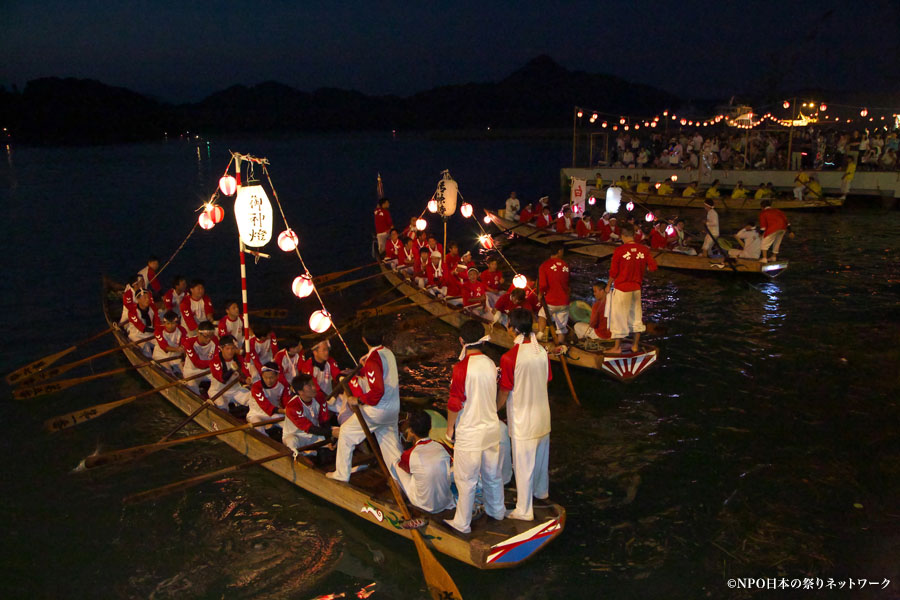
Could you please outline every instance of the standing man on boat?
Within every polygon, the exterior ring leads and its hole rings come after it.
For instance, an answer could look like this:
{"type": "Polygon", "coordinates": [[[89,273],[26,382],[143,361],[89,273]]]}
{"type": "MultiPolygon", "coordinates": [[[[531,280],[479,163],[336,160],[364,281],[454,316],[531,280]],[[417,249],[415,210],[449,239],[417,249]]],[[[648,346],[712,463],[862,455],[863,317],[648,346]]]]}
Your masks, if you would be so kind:
{"type": "Polygon", "coordinates": [[[393,226],[392,220],[388,210],[389,206],[389,201],[386,197],[379,200],[376,208],[374,212],[374,221],[378,250],[379,255],[384,254],[387,240],[390,232],[393,226]]]}
{"type": "Polygon", "coordinates": [[[207,321],[211,321],[213,317],[213,306],[209,297],[205,292],[204,280],[196,279],[192,281],[189,289],[190,293],[183,298],[180,304],[180,310],[183,323],[190,335],[196,335],[199,324],[207,321]]]}
{"type": "Polygon", "coordinates": [[[773,262],[777,260],[777,255],[780,249],[781,242],[786,232],[790,230],[790,225],[785,214],[780,210],[771,206],[771,200],[766,199],[761,202],[762,210],[759,217],[759,226],[763,233],[761,245],[762,256],[759,260],[763,263],[768,263],[768,252],[771,247],[773,255],[772,258],[773,262]]]}
{"type": "MultiPolygon", "coordinates": [[[[371,323],[363,330],[362,339],[369,351],[361,360],[363,374],[354,378],[348,383],[351,395],[347,398],[348,404],[360,404],[360,412],[377,441],[386,465],[398,461],[402,453],[399,437],[398,418],[400,405],[399,394],[399,376],[395,357],[392,351],[383,345],[384,330],[371,323]]],[[[358,418],[349,418],[341,425],[338,440],[335,471],[327,474],[330,479],[349,482],[353,449],[366,438],[358,418]]]]}
{"type": "Polygon", "coordinates": [[[714,206],[715,200],[708,198],[704,200],[704,206],[706,213],[705,227],[707,231],[701,250],[701,254],[708,258],[710,249],[715,245],[715,238],[719,238],[719,218],[714,206]]]}
{"type": "Polygon", "coordinates": [[[500,367],[501,371],[497,404],[498,411],[506,405],[517,493],[516,509],[505,513],[508,518],[527,521],[533,521],[533,498],[546,499],[549,494],[549,456],[550,412],[547,388],[548,381],[552,378],[547,351],[539,344],[532,330],[533,318],[529,311],[521,309],[511,311],[508,331],[515,336],[514,347],[501,356],[500,367]]]}
{"type": "Polygon", "coordinates": [[[641,244],[635,243],[633,238],[634,232],[633,226],[626,224],[622,227],[623,245],[619,246],[612,255],[608,281],[606,287],[607,298],[606,313],[608,324],[615,345],[608,353],[615,354],[621,353],[621,341],[630,333],[634,333],[631,352],[639,352],[640,333],[646,329],[642,320],[641,297],[641,287],[645,270],[654,271],[658,268],[649,248],[641,244]],[[614,284],[614,290],[610,291],[614,284]]]}
{"type": "Polygon", "coordinates": [[[516,221],[518,220],[520,208],[520,202],[515,191],[511,191],[510,196],[506,199],[504,218],[509,220],[516,221]]]}
{"type": "MultiPolygon", "coordinates": [[[[568,264],[563,259],[565,248],[561,243],[556,243],[551,246],[551,256],[539,267],[539,298],[545,298],[550,312],[555,324],[558,344],[563,344],[568,331],[569,303],[569,283],[570,269],[568,264]]],[[[547,325],[547,316],[542,306],[539,312],[539,326],[538,339],[543,339],[545,329],[547,325]]]]}
{"type": "Polygon", "coordinates": [[[497,379],[496,364],[482,352],[482,344],[488,339],[480,322],[468,320],[460,327],[459,343],[463,346],[459,361],[453,368],[448,405],[447,438],[454,440],[454,477],[459,494],[455,515],[452,520],[444,520],[448,525],[463,533],[470,533],[476,485],[481,477],[485,512],[496,520],[504,519],[506,513],[501,468],[500,440],[500,424],[497,412],[497,379]]]}

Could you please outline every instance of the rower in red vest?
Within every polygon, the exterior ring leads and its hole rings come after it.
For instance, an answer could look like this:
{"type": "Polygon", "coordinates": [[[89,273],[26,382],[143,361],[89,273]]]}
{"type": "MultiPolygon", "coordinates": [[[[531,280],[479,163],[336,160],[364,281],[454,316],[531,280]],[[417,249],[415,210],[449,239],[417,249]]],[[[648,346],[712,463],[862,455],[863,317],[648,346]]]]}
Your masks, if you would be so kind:
{"type": "MultiPolygon", "coordinates": [[[[175,311],[169,310],[163,314],[162,321],[154,330],[155,338],[155,344],[152,358],[158,361],[185,354],[180,342],[188,337],[186,330],[178,323],[178,315],[175,311]]],[[[176,361],[162,364],[161,366],[176,376],[181,377],[181,365],[176,361]]]]}
{"type": "Polygon", "coordinates": [[[531,222],[534,216],[532,204],[528,203],[522,209],[519,215],[518,221],[522,224],[531,222]]]}
{"type": "Polygon", "coordinates": [[[607,319],[605,314],[606,296],[605,288],[603,283],[597,282],[593,284],[594,302],[592,306],[590,323],[576,322],[573,327],[575,333],[579,340],[590,339],[600,339],[607,340],[611,338],[611,334],[608,328],[607,319]]]}
{"type": "MultiPolygon", "coordinates": [[[[270,419],[278,413],[284,414],[286,405],[290,397],[289,386],[279,374],[278,364],[270,361],[263,365],[260,373],[261,378],[251,386],[252,401],[249,403],[250,409],[246,417],[247,423],[257,423],[270,419]]],[[[281,436],[281,427],[275,424],[269,424],[262,427],[257,427],[257,430],[266,432],[272,438],[278,440],[281,436]]]]}
{"type": "Polygon", "coordinates": [[[156,294],[159,294],[162,288],[161,284],[158,280],[157,275],[159,268],[159,259],[155,256],[150,256],[145,267],[137,272],[144,277],[145,286],[156,294]]]}
{"type": "Polygon", "coordinates": [[[544,207],[540,216],[536,220],[535,224],[536,228],[540,229],[544,229],[550,226],[552,219],[549,208],[544,207]]]}
{"type": "MultiPolygon", "coordinates": [[[[310,374],[301,373],[291,380],[290,391],[290,396],[285,406],[285,419],[283,423],[282,443],[293,451],[295,458],[299,453],[299,449],[337,436],[338,428],[330,426],[330,414],[324,399],[318,397],[315,381],[310,374]]],[[[319,454],[315,449],[303,453],[309,455],[318,456],[319,454]]]]}
{"type": "Polygon", "coordinates": [[[473,307],[474,311],[483,315],[486,301],[487,286],[479,279],[480,274],[477,268],[473,267],[468,271],[468,280],[462,287],[462,297],[463,305],[473,307]]]}
{"type": "MultiPolygon", "coordinates": [[[[761,230],[763,230],[761,246],[762,256],[759,261],[763,263],[768,263],[768,252],[771,247],[773,256],[771,260],[776,261],[780,248],[781,242],[786,232],[790,232],[790,225],[785,214],[780,210],[771,206],[771,200],[765,199],[760,202],[762,210],[759,216],[759,225],[761,230]]],[[[788,235],[793,236],[793,232],[788,235]]]]}
{"type": "MultiPolygon", "coordinates": [[[[313,347],[309,358],[302,362],[300,368],[301,372],[311,375],[314,379],[317,386],[317,398],[323,401],[333,390],[333,385],[340,379],[341,371],[335,359],[330,356],[330,342],[326,340],[313,347]]],[[[329,401],[328,408],[337,415],[338,425],[342,424],[353,415],[352,411],[343,396],[337,395],[329,401]]]]}
{"type": "MultiPolygon", "coordinates": [[[[251,329],[252,337],[250,338],[249,351],[250,360],[257,373],[261,373],[263,365],[273,360],[275,354],[278,352],[279,348],[275,333],[267,322],[262,322],[251,329]]],[[[253,374],[253,368],[249,370],[253,374]]]]}
{"type": "Polygon", "coordinates": [[[230,335],[234,337],[236,345],[239,350],[239,354],[244,345],[244,336],[243,321],[240,314],[240,305],[235,301],[230,301],[225,304],[225,310],[226,314],[218,321],[217,328],[217,336],[221,338],[226,335],[230,335]]]}
{"type": "Polygon", "coordinates": [[[163,301],[165,310],[170,311],[180,312],[180,305],[185,295],[187,288],[187,279],[180,275],[176,275],[173,280],[173,285],[163,296],[163,301]]]}
{"type": "Polygon", "coordinates": [[[609,216],[609,224],[610,232],[609,236],[611,241],[620,241],[621,237],[621,232],[616,216],[609,216]]]}
{"type": "Polygon", "coordinates": [[[426,247],[419,251],[418,258],[413,274],[417,284],[420,288],[425,289],[426,287],[428,275],[428,269],[430,265],[430,253],[426,247]]]}
{"type": "Polygon", "coordinates": [[[287,336],[280,341],[281,348],[274,355],[273,360],[279,367],[281,375],[285,381],[293,381],[294,377],[302,371],[302,358],[303,346],[301,341],[295,336],[287,336]]]}
{"type": "Polygon", "coordinates": [[[392,228],[389,233],[389,238],[386,243],[384,257],[384,261],[393,261],[392,268],[396,268],[403,247],[403,243],[398,232],[395,228],[392,228]]]}
{"type": "Polygon", "coordinates": [[[443,260],[445,269],[450,273],[453,273],[460,262],[459,248],[457,243],[452,241],[448,243],[448,250],[443,260]]]}
{"type": "Polygon", "coordinates": [[[650,234],[650,247],[653,249],[665,249],[668,245],[668,241],[664,233],[665,222],[660,221],[656,221],[650,234]]]}
{"type": "Polygon", "coordinates": [[[185,296],[180,304],[180,310],[183,324],[190,334],[194,335],[198,328],[199,323],[213,319],[213,306],[209,297],[205,292],[204,280],[196,279],[191,282],[189,294],[185,296]]]}
{"type": "Polygon", "coordinates": [[[429,291],[432,291],[438,294],[446,296],[448,292],[446,284],[447,278],[444,271],[442,257],[440,251],[434,251],[429,256],[430,260],[426,270],[426,285],[429,291]]]}
{"type": "Polygon", "coordinates": [[[598,237],[602,241],[609,241],[611,237],[612,231],[609,220],[609,213],[604,213],[601,218],[594,225],[594,235],[598,237]]]}
{"type": "Polygon", "coordinates": [[[156,308],[152,301],[152,294],[147,289],[140,289],[135,293],[136,301],[129,311],[129,321],[125,328],[129,338],[132,342],[151,337],[151,339],[138,345],[144,355],[150,357],[153,352],[154,342],[151,336],[155,336],[155,329],[159,324],[156,308]]]}
{"type": "Polygon", "coordinates": [[[417,232],[416,239],[416,245],[420,251],[428,246],[428,242],[427,233],[423,230],[417,232]]]}
{"type": "Polygon", "coordinates": [[[378,201],[378,204],[374,212],[374,222],[379,255],[385,253],[385,248],[389,233],[393,226],[392,220],[389,211],[389,202],[388,198],[383,198],[378,201]]]}
{"type": "MultiPolygon", "coordinates": [[[[554,243],[551,247],[552,256],[539,267],[539,292],[545,299],[555,324],[558,344],[563,344],[565,340],[565,335],[568,331],[569,305],[569,282],[570,270],[569,266],[563,259],[565,248],[561,243],[554,243]]],[[[546,326],[547,316],[542,306],[538,312],[539,320],[539,329],[538,338],[542,339],[546,326]]]]}
{"type": "Polygon", "coordinates": [[[593,235],[594,233],[593,225],[589,214],[585,213],[581,219],[577,220],[576,227],[576,233],[578,237],[583,238],[593,235]]]}
{"type": "Polygon", "coordinates": [[[401,250],[399,256],[398,268],[408,274],[412,274],[416,268],[416,265],[419,259],[419,250],[414,239],[410,238],[406,238],[404,246],[401,250]]]}
{"type": "MultiPolygon", "coordinates": [[[[197,327],[196,335],[187,337],[182,339],[182,345],[185,355],[183,370],[184,377],[190,377],[210,368],[210,361],[217,349],[218,339],[214,336],[214,325],[208,320],[200,323],[197,327]]],[[[208,376],[195,379],[185,384],[196,393],[200,394],[200,383],[210,381],[208,376]]]]}
{"type": "Polygon", "coordinates": [[[400,236],[404,243],[408,239],[416,240],[418,232],[416,223],[418,218],[412,216],[410,219],[409,225],[401,232],[400,236]]]}
{"type": "MultiPolygon", "coordinates": [[[[213,398],[221,392],[224,387],[230,383],[233,378],[237,378],[241,382],[249,381],[249,373],[243,368],[238,359],[239,348],[234,337],[228,334],[219,338],[218,348],[209,361],[210,375],[210,387],[208,391],[209,398],[213,398]]],[[[248,407],[252,399],[251,391],[239,384],[231,386],[216,399],[215,404],[218,408],[236,411],[237,406],[248,407]]]]}
{"type": "MultiPolygon", "coordinates": [[[[525,295],[524,302],[526,306],[536,313],[538,310],[540,303],[539,299],[534,290],[535,286],[535,282],[533,279],[526,277],[526,285],[523,291],[525,295]]],[[[511,294],[516,288],[514,284],[510,284],[507,290],[507,293],[511,294]]]]}
{"type": "Polygon", "coordinates": [[[436,236],[432,234],[428,234],[427,239],[427,248],[430,253],[436,253],[443,254],[443,245],[437,242],[436,236]]]}
{"type": "Polygon", "coordinates": [[[567,206],[566,206],[556,221],[556,229],[557,233],[572,233],[574,229],[571,209],[567,206]]]}

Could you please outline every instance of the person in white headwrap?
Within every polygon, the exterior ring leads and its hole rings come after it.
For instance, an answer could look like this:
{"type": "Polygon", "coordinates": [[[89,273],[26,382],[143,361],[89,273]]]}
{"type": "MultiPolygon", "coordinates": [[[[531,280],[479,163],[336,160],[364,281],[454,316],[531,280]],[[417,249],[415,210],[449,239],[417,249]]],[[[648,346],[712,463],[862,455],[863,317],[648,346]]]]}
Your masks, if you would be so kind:
{"type": "Polygon", "coordinates": [[[532,329],[533,319],[531,311],[516,308],[510,314],[507,329],[516,336],[514,346],[501,357],[500,366],[501,374],[497,402],[498,410],[506,405],[513,458],[517,495],[516,509],[506,513],[508,518],[529,521],[533,520],[533,498],[546,499],[549,493],[549,436],[551,428],[547,383],[552,378],[547,351],[538,343],[532,329]]]}

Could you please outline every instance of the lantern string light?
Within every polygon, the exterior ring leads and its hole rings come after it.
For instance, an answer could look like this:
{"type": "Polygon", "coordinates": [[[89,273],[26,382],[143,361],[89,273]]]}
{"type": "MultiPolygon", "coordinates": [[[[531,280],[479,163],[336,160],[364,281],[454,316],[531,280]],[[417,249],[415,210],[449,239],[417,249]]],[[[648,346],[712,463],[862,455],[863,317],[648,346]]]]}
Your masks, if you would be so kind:
{"type": "MultiPolygon", "coordinates": [[[[277,193],[271,179],[271,177],[265,164],[261,163],[262,169],[267,179],[280,213],[286,229],[292,229],[288,223],[277,193]]],[[[358,362],[356,358],[350,349],[336,323],[332,320],[331,324],[346,351],[354,363],[358,362]]],[[[328,315],[332,314],[327,309],[317,287],[313,286],[313,292],[316,296],[323,311],[328,315]]],[[[295,247],[294,251],[299,259],[305,274],[312,276],[299,250],[299,247],[295,247]]]]}

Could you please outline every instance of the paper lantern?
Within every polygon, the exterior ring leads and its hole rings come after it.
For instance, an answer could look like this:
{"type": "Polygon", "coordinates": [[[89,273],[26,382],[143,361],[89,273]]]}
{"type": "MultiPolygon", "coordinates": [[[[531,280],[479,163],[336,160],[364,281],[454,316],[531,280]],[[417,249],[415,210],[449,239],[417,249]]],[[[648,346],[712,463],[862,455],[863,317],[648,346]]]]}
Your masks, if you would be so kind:
{"type": "Polygon", "coordinates": [[[680,120],[680,124],[683,126],[687,124],[687,120],[683,118],[680,120]]]}
{"type": "Polygon", "coordinates": [[[237,194],[234,207],[235,218],[237,222],[241,241],[247,246],[254,247],[262,247],[271,240],[274,222],[271,204],[263,187],[259,185],[241,187],[237,194]]]}
{"type": "Polygon", "coordinates": [[[438,205],[436,200],[433,197],[427,204],[427,210],[432,213],[436,213],[438,209],[438,205]]]}
{"type": "Polygon", "coordinates": [[[439,212],[443,217],[447,217],[451,216],[455,213],[457,205],[458,187],[457,183],[453,180],[448,171],[444,171],[442,179],[438,183],[434,198],[437,202],[439,212]]]}
{"type": "Polygon", "coordinates": [[[645,216],[645,221],[650,222],[654,221],[655,217],[653,213],[652,212],[648,212],[645,216]]]}
{"type": "Polygon", "coordinates": [[[332,326],[332,321],[330,313],[327,310],[323,309],[322,310],[318,310],[312,313],[309,319],[309,325],[312,330],[317,333],[322,333],[328,330],[332,326]]]}
{"type": "Polygon", "coordinates": [[[668,225],[665,230],[667,235],[668,236],[674,235],[673,234],[675,230],[673,226],[672,225],[668,225]]]}
{"type": "Polygon", "coordinates": [[[668,110],[666,110],[663,112],[663,116],[668,116],[668,110]]]}
{"type": "Polygon", "coordinates": [[[783,103],[783,107],[784,109],[788,109],[790,106],[790,102],[788,101],[784,101],[783,103]]]}
{"type": "Polygon", "coordinates": [[[427,225],[427,221],[423,218],[419,217],[416,221],[416,227],[418,231],[423,231],[426,229],[427,225]]]}
{"type": "Polygon", "coordinates": [[[621,188],[615,186],[611,186],[607,188],[606,197],[605,205],[606,211],[612,215],[616,214],[619,210],[621,202],[621,188]]]}
{"type": "Polygon", "coordinates": [[[198,219],[198,223],[203,230],[208,230],[214,227],[215,223],[212,219],[208,212],[204,211],[200,213],[198,219]]]}
{"type": "Polygon", "coordinates": [[[473,208],[471,204],[464,202],[460,207],[460,213],[464,218],[468,218],[472,216],[473,212],[473,208]]]}
{"type": "Polygon", "coordinates": [[[654,121],[650,123],[650,127],[653,128],[655,128],[657,125],[657,121],[654,121]]]}
{"type": "Polygon", "coordinates": [[[633,211],[634,207],[635,206],[633,202],[629,201],[626,205],[626,210],[630,212],[633,211]]]}
{"type": "Polygon", "coordinates": [[[205,210],[206,213],[209,214],[211,220],[216,224],[220,223],[224,217],[224,210],[221,206],[213,204],[207,204],[205,210]]]}
{"type": "Polygon", "coordinates": [[[827,106],[825,103],[821,103],[823,104],[820,104],[819,109],[820,112],[824,112],[827,111],[827,106]]]}
{"type": "Polygon", "coordinates": [[[483,219],[484,223],[486,224],[490,224],[491,222],[491,217],[488,215],[486,215],[483,219]]]}
{"type": "Polygon", "coordinates": [[[672,182],[676,182],[678,178],[676,174],[673,174],[670,179],[671,179],[672,182]]]}
{"type": "Polygon", "coordinates": [[[579,118],[583,117],[583,112],[582,110],[578,110],[577,113],[577,117],[579,118]]]}
{"type": "Polygon", "coordinates": [[[297,248],[299,242],[299,238],[293,230],[287,229],[279,234],[277,241],[278,247],[283,251],[290,252],[297,248]]]}
{"type": "Polygon", "coordinates": [[[615,125],[612,127],[613,131],[617,131],[619,126],[615,125]]]}
{"type": "Polygon", "coordinates": [[[527,279],[525,275],[521,274],[516,274],[513,278],[512,282],[515,288],[522,289],[526,287],[527,283],[527,279]]]}
{"type": "Polygon", "coordinates": [[[220,178],[219,183],[219,188],[222,193],[226,196],[230,196],[235,194],[236,188],[236,180],[233,176],[227,175],[220,178]]]}
{"type": "Polygon", "coordinates": [[[661,186],[661,182],[657,182],[654,184],[657,191],[661,186]]]}
{"type": "Polygon", "coordinates": [[[623,117],[619,119],[619,124],[624,124],[626,123],[626,119],[623,117]]]}
{"type": "Polygon", "coordinates": [[[299,298],[306,298],[312,294],[314,287],[313,282],[309,274],[304,274],[295,278],[292,284],[292,293],[299,298]]]}
{"type": "Polygon", "coordinates": [[[482,235],[478,237],[478,240],[484,248],[489,250],[494,248],[494,241],[490,235],[482,235]]]}
{"type": "Polygon", "coordinates": [[[596,204],[596,198],[593,196],[591,196],[588,201],[588,204],[592,206],[596,204]]]}
{"type": "Polygon", "coordinates": [[[868,114],[868,112],[866,108],[863,108],[860,112],[860,116],[862,117],[866,117],[868,114]]]}

